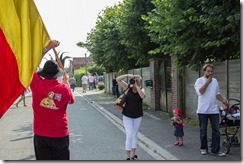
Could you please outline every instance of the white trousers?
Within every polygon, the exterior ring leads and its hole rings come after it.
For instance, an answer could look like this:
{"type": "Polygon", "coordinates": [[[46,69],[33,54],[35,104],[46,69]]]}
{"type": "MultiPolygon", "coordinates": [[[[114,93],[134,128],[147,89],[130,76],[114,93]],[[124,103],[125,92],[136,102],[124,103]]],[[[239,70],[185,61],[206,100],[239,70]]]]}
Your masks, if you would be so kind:
{"type": "Polygon", "coordinates": [[[131,151],[132,149],[137,147],[137,136],[138,132],[142,119],[142,117],[136,118],[130,118],[123,115],[123,122],[126,133],[125,150],[131,151]]]}

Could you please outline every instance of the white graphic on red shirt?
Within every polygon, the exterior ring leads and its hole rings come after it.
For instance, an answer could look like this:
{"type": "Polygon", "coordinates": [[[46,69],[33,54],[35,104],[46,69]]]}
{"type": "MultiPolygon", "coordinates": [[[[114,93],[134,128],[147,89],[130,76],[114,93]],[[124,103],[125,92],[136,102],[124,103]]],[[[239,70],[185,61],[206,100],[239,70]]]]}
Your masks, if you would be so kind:
{"type": "Polygon", "coordinates": [[[48,95],[48,97],[43,99],[40,103],[40,106],[50,109],[58,109],[55,104],[53,100],[54,94],[55,96],[54,92],[49,92],[48,95]]]}
{"type": "Polygon", "coordinates": [[[60,94],[55,94],[55,95],[54,99],[60,101],[61,101],[62,95],[60,94]]]}

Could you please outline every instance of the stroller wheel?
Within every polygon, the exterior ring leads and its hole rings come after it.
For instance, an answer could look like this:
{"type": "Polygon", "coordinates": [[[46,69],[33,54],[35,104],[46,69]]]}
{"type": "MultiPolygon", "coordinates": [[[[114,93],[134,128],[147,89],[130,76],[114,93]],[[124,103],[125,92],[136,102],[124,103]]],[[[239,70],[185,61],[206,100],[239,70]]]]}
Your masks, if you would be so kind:
{"type": "Polygon", "coordinates": [[[230,143],[226,142],[225,140],[222,144],[224,153],[227,154],[229,153],[230,149],[230,143]]]}

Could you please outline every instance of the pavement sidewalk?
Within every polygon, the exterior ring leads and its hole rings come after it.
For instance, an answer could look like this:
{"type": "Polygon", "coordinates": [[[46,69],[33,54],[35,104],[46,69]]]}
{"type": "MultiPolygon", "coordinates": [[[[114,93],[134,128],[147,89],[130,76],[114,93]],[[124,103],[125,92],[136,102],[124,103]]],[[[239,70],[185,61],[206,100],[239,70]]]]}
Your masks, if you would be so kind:
{"type": "MultiPolygon", "coordinates": [[[[170,123],[170,119],[167,113],[160,111],[144,110],[144,116],[140,127],[139,132],[145,139],[145,141],[141,141],[146,147],[151,148],[157,153],[162,155],[167,160],[197,161],[241,161],[241,157],[240,146],[232,146],[229,153],[225,157],[220,157],[209,155],[200,155],[200,147],[199,130],[198,126],[186,125],[184,127],[184,134],[185,132],[184,141],[184,146],[174,146],[175,138],[173,135],[173,127],[170,123]]],[[[75,91],[83,96],[87,101],[105,109],[118,119],[122,120],[122,115],[121,111],[115,108],[114,103],[116,99],[110,94],[102,92],[97,90],[87,91],[87,93],[82,93],[82,88],[76,87],[75,91]]],[[[225,136],[221,136],[222,140],[225,138],[225,136]]],[[[222,142],[221,140],[221,146],[222,142]]]]}

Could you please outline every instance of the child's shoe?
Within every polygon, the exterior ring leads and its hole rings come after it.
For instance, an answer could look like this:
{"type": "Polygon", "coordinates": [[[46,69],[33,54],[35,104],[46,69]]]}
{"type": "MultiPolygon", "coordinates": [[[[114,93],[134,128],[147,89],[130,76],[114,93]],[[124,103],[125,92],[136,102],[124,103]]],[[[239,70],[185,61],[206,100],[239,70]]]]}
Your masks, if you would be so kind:
{"type": "Polygon", "coordinates": [[[180,145],[179,144],[179,142],[177,140],[174,144],[174,146],[180,145]]]}

